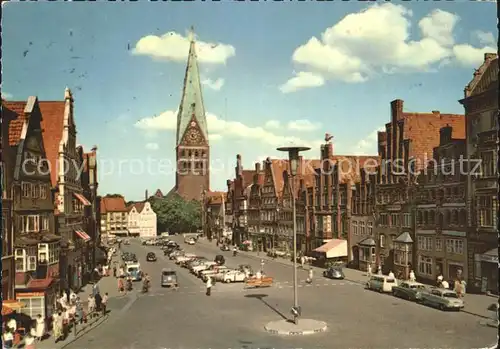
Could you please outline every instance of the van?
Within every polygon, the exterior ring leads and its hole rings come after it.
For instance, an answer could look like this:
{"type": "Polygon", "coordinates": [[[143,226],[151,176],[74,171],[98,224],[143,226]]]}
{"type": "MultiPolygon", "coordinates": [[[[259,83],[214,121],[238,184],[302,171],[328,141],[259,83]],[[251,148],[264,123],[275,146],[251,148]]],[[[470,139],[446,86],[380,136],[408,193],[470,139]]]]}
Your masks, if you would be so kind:
{"type": "Polygon", "coordinates": [[[178,284],[176,272],[170,269],[162,269],[161,280],[161,287],[173,287],[177,288],[178,284]]]}
{"type": "Polygon", "coordinates": [[[134,264],[128,264],[127,267],[127,274],[130,276],[133,281],[141,281],[142,279],[142,270],[141,272],[140,264],[136,263],[132,263],[134,264]]]}
{"type": "Polygon", "coordinates": [[[369,280],[366,285],[368,289],[380,292],[390,293],[392,292],[392,288],[393,286],[397,286],[397,281],[395,278],[384,275],[373,275],[369,280]]]}

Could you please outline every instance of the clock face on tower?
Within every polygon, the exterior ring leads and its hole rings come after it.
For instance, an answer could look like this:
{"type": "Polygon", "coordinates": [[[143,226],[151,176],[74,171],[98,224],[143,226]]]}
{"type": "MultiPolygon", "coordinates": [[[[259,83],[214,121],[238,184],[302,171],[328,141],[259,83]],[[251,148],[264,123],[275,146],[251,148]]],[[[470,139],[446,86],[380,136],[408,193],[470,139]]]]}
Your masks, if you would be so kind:
{"type": "Polygon", "coordinates": [[[191,127],[195,127],[196,126],[196,122],[194,121],[192,121],[190,125],[191,127]]]}
{"type": "Polygon", "coordinates": [[[197,145],[203,143],[203,138],[200,133],[198,129],[194,128],[192,129],[190,129],[186,135],[185,142],[191,145],[197,145]]]}

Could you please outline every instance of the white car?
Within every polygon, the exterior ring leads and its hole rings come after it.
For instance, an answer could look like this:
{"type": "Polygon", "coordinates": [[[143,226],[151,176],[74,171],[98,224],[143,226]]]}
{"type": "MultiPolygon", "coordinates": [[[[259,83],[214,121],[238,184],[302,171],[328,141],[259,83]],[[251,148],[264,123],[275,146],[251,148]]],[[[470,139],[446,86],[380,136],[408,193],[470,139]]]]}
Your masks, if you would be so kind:
{"type": "Polygon", "coordinates": [[[209,276],[212,277],[217,274],[221,272],[229,270],[229,268],[225,266],[211,266],[213,267],[209,267],[209,269],[205,270],[200,273],[200,276],[203,281],[206,281],[209,276]]]}
{"type": "Polygon", "coordinates": [[[207,269],[212,266],[217,264],[216,262],[210,261],[206,261],[208,262],[200,263],[200,264],[193,267],[192,270],[193,274],[199,274],[199,272],[200,272],[207,269]]]}
{"type": "Polygon", "coordinates": [[[196,256],[197,255],[193,254],[186,253],[186,254],[175,257],[175,262],[176,264],[180,264],[180,263],[188,261],[196,257],[196,256]]]}
{"type": "Polygon", "coordinates": [[[246,278],[246,274],[244,272],[237,270],[232,270],[225,272],[223,275],[222,281],[226,283],[237,282],[244,282],[246,278]]]}
{"type": "Polygon", "coordinates": [[[190,239],[185,242],[189,245],[195,245],[195,240],[194,239],[190,239]]]}

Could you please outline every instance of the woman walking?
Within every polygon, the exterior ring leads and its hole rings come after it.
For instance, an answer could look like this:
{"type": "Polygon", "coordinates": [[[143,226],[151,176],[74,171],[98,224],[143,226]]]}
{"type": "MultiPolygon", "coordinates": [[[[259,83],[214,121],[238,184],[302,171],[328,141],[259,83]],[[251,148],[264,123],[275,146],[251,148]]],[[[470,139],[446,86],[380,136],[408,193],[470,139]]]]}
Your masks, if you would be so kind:
{"type": "Polygon", "coordinates": [[[56,343],[60,340],[63,335],[63,318],[62,313],[60,310],[59,312],[54,314],[53,317],[53,327],[52,325],[53,331],[53,336],[56,343]]]}
{"type": "Polygon", "coordinates": [[[40,314],[37,315],[36,324],[36,338],[38,341],[42,341],[45,334],[45,321],[40,314]]]}

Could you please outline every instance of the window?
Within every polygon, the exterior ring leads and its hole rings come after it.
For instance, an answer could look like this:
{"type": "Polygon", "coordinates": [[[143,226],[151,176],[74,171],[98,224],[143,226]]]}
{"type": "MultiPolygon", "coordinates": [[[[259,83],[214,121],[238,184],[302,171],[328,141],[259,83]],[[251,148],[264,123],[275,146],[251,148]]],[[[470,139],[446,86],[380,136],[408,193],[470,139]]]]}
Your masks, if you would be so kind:
{"type": "Polygon", "coordinates": [[[40,196],[40,189],[39,185],[33,184],[31,186],[31,197],[34,198],[39,198],[40,196]]]}
{"type": "Polygon", "coordinates": [[[40,194],[40,198],[45,199],[47,198],[47,186],[43,184],[42,185],[41,184],[39,188],[40,194]]]}
{"type": "Polygon", "coordinates": [[[448,253],[459,254],[463,254],[464,252],[464,250],[463,241],[459,239],[447,239],[446,242],[446,248],[448,253]]]}
{"type": "Polygon", "coordinates": [[[16,249],[15,252],[15,266],[16,272],[25,272],[26,270],[26,254],[24,249],[16,249]]]}
{"type": "Polygon", "coordinates": [[[489,152],[484,152],[480,154],[481,162],[481,176],[484,177],[488,177],[495,176],[496,163],[494,157],[494,152],[492,151],[487,151],[489,152]]]}
{"type": "Polygon", "coordinates": [[[367,234],[370,236],[372,236],[373,232],[373,224],[372,222],[368,222],[367,225],[367,234]]]}
{"type": "Polygon", "coordinates": [[[411,227],[411,214],[409,213],[403,213],[403,227],[407,227],[407,228],[411,227]]]}
{"type": "Polygon", "coordinates": [[[57,243],[52,243],[47,245],[49,250],[48,253],[48,264],[54,264],[59,262],[60,252],[59,244],[57,243]]]}
{"type": "Polygon", "coordinates": [[[366,231],[365,233],[365,222],[359,222],[359,234],[361,235],[365,235],[366,231]]]}
{"type": "Polygon", "coordinates": [[[352,228],[353,235],[358,235],[358,228],[357,221],[353,221],[352,223],[352,227],[353,229],[352,228]]]}
{"type": "Polygon", "coordinates": [[[48,261],[48,253],[49,247],[48,249],[48,244],[44,243],[40,244],[38,244],[38,259],[39,263],[43,263],[43,262],[47,263],[48,261]]]}
{"type": "Polygon", "coordinates": [[[46,216],[42,216],[42,231],[48,231],[49,229],[49,217],[46,216]]]}
{"type": "Polygon", "coordinates": [[[479,226],[484,227],[491,227],[495,226],[497,217],[496,216],[498,202],[495,196],[479,196],[478,199],[478,209],[477,213],[478,217],[477,216],[479,226]]]}
{"type": "Polygon", "coordinates": [[[23,181],[21,186],[22,188],[22,196],[26,198],[30,197],[31,195],[31,183],[24,182],[23,181]]]}
{"type": "Polygon", "coordinates": [[[439,252],[442,251],[442,239],[440,238],[436,238],[435,241],[435,250],[439,252]]]}
{"type": "Polygon", "coordinates": [[[394,264],[402,266],[406,266],[407,265],[406,258],[406,252],[396,249],[394,252],[394,264]]]}
{"type": "Polygon", "coordinates": [[[383,226],[387,226],[388,224],[388,215],[385,213],[381,213],[380,216],[380,225],[383,226]]]}
{"type": "Polygon", "coordinates": [[[380,235],[379,239],[380,247],[383,248],[385,247],[385,235],[380,235]]]}
{"type": "Polygon", "coordinates": [[[2,255],[3,257],[9,255],[9,236],[8,236],[6,227],[7,221],[6,219],[7,217],[5,213],[6,212],[2,212],[1,234],[2,242],[2,255]]]}
{"type": "Polygon", "coordinates": [[[421,256],[420,254],[418,261],[418,270],[419,274],[427,275],[428,276],[432,276],[432,269],[433,261],[431,257],[421,256]]]}
{"type": "Polygon", "coordinates": [[[395,213],[392,213],[391,216],[391,226],[396,227],[400,225],[399,218],[399,214],[395,213]]]}
{"type": "Polygon", "coordinates": [[[39,232],[40,230],[40,224],[39,226],[40,220],[40,216],[36,215],[29,215],[25,216],[21,216],[22,228],[21,226],[22,232],[39,232]]]}
{"type": "Polygon", "coordinates": [[[424,236],[418,236],[417,240],[418,242],[418,249],[424,251],[432,251],[432,237],[424,236]]]}
{"type": "Polygon", "coordinates": [[[16,299],[26,305],[25,307],[21,308],[21,312],[31,317],[31,318],[35,318],[38,314],[42,315],[42,318],[46,317],[45,316],[45,308],[43,300],[43,297],[30,297],[24,298],[20,296],[16,299]]]}

